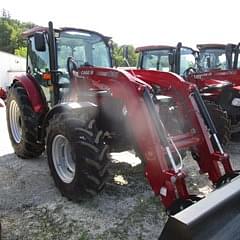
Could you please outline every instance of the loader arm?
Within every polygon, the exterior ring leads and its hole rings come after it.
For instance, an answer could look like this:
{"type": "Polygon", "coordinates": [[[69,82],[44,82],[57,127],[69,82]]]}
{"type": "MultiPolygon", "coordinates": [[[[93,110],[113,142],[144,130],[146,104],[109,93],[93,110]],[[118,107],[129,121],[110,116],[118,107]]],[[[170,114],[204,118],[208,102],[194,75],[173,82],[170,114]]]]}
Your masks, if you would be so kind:
{"type": "Polygon", "coordinates": [[[201,170],[208,173],[210,178],[215,185],[224,173],[220,171],[220,165],[221,163],[226,173],[231,174],[233,171],[230,164],[228,155],[220,151],[214,150],[213,146],[208,134],[206,126],[201,116],[201,112],[194,96],[196,90],[194,86],[185,82],[174,74],[149,71],[134,70],[131,73],[114,69],[89,67],[82,67],[74,74],[73,85],[74,92],[82,92],[90,88],[108,91],[112,97],[122,100],[127,111],[127,117],[133,133],[134,139],[145,161],[145,174],[155,194],[161,196],[162,201],[166,208],[170,208],[177,198],[183,199],[188,199],[189,195],[184,181],[185,175],[181,168],[178,166],[172,154],[178,149],[189,149],[193,148],[196,152],[198,157],[197,161],[201,170]],[[189,117],[193,123],[193,127],[190,132],[185,133],[181,135],[169,137],[160,116],[155,109],[151,93],[151,84],[156,84],[169,90],[169,94],[179,101],[184,99],[185,106],[180,108],[190,110],[188,113],[189,117]]]}
{"type": "MultiPolygon", "coordinates": [[[[74,89],[81,84],[76,81],[84,81],[83,88],[88,88],[85,83],[91,83],[91,87],[98,89],[109,91],[111,92],[112,97],[122,99],[127,110],[127,116],[134,136],[134,140],[137,144],[145,161],[145,174],[152,188],[156,195],[159,195],[161,190],[165,196],[163,196],[162,201],[168,209],[176,199],[175,188],[170,179],[176,175],[179,188],[179,194],[184,199],[188,197],[188,195],[184,181],[184,175],[181,171],[176,174],[171,167],[169,168],[170,163],[166,158],[166,145],[168,145],[168,140],[164,134],[159,137],[159,133],[165,131],[163,125],[160,120],[161,130],[159,130],[150,113],[152,111],[147,104],[145,99],[151,89],[151,86],[129,74],[128,72],[104,68],[82,68],[78,71],[78,75],[75,79],[76,82],[74,89]]],[[[82,92],[79,88],[78,91],[82,92]]]]}
{"type": "Polygon", "coordinates": [[[132,72],[139,78],[151,85],[159,85],[166,92],[167,88],[167,94],[173,97],[177,102],[178,106],[180,106],[183,116],[188,116],[193,127],[187,132],[181,136],[174,136],[175,143],[179,148],[183,145],[188,148],[194,147],[198,157],[197,161],[201,171],[208,173],[210,180],[216,185],[222,174],[220,171],[219,164],[224,167],[225,173],[230,174],[233,172],[231,165],[229,161],[229,156],[225,153],[224,153],[220,144],[215,141],[216,130],[208,113],[203,109],[205,105],[201,100],[201,98],[195,85],[185,81],[176,74],[156,71],[148,70],[133,70],[132,72]],[[213,145],[217,145],[218,147],[213,148],[213,145]],[[210,130],[210,138],[208,130],[210,130]],[[184,144],[184,142],[188,142],[188,144],[184,144]],[[195,142],[192,142],[194,138],[195,142]]]}

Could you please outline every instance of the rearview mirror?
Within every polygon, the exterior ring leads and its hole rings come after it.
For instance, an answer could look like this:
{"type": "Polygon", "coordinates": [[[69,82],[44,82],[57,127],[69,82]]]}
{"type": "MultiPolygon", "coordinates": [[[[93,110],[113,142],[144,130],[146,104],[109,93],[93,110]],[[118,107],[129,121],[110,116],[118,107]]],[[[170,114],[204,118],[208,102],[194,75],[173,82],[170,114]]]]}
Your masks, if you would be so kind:
{"type": "Polygon", "coordinates": [[[46,49],[44,35],[43,33],[35,33],[34,36],[34,41],[36,50],[39,51],[44,52],[46,49]]]}

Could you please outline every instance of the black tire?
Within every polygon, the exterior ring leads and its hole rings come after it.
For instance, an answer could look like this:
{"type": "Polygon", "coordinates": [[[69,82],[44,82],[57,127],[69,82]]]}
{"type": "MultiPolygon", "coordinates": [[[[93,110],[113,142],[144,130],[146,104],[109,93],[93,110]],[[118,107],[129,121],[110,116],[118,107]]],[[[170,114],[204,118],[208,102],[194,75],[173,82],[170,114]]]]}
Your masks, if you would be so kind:
{"type": "MultiPolygon", "coordinates": [[[[109,148],[105,141],[105,134],[97,129],[95,124],[94,115],[96,115],[89,110],[85,110],[80,114],[62,113],[54,116],[49,122],[47,133],[47,152],[49,167],[56,185],[59,189],[63,196],[67,197],[69,200],[78,201],[87,199],[94,196],[101,191],[104,187],[109,174],[108,168],[109,164],[108,150],[109,148]],[[74,162],[75,166],[75,171],[67,182],[65,178],[66,175],[59,174],[59,168],[56,170],[56,162],[60,159],[57,155],[52,153],[57,149],[55,141],[60,137],[58,136],[64,137],[67,141],[70,147],[71,162],[74,162]]],[[[60,153],[66,150],[66,145],[60,145],[60,153]]],[[[66,167],[70,165],[66,163],[66,158],[62,158],[66,167]]],[[[70,173],[66,173],[71,175],[71,171],[67,168],[70,173]]],[[[60,168],[62,168],[63,164],[60,168]]]]}
{"type": "Polygon", "coordinates": [[[210,115],[215,126],[218,134],[217,135],[221,144],[224,146],[226,146],[229,142],[231,135],[231,123],[230,119],[227,114],[226,111],[223,110],[220,105],[217,105],[216,103],[208,101],[205,101],[205,103],[210,115]]]}
{"type": "Polygon", "coordinates": [[[8,93],[6,108],[7,120],[8,130],[11,142],[15,152],[19,157],[24,158],[32,158],[41,155],[44,150],[44,144],[38,142],[38,129],[39,119],[37,114],[33,110],[27,95],[26,91],[19,83],[15,82],[12,85],[8,93]],[[19,110],[13,110],[14,107],[19,110]]]}

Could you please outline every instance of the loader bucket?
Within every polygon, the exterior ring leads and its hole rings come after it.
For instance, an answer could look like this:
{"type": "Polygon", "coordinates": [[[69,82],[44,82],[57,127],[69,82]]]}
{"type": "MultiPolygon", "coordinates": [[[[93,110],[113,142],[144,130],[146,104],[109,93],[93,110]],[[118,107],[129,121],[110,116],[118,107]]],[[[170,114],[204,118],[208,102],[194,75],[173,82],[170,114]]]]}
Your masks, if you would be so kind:
{"type": "Polygon", "coordinates": [[[158,240],[170,240],[174,239],[181,240],[229,240],[240,240],[240,177],[237,177],[227,184],[211,193],[205,198],[173,216],[170,216],[158,240]]]}

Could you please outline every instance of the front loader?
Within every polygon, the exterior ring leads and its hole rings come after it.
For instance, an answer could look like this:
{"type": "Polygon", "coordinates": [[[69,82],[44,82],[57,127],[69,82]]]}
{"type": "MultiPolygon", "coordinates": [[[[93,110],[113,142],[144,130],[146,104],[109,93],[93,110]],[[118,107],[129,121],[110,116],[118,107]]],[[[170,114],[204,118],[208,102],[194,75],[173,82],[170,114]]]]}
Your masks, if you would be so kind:
{"type": "MultiPolygon", "coordinates": [[[[224,152],[216,134],[216,129],[209,115],[206,107],[196,86],[185,81],[175,74],[148,70],[133,70],[125,71],[112,68],[109,42],[110,38],[93,31],[73,28],[54,29],[50,21],[48,28],[38,27],[28,31],[24,34],[28,42],[28,58],[26,74],[16,78],[8,92],[7,103],[7,119],[10,139],[16,154],[22,158],[30,158],[39,156],[46,149],[49,167],[55,183],[62,195],[74,201],[86,200],[104,189],[108,176],[109,152],[133,149],[143,162],[145,174],[156,196],[159,196],[170,216],[186,208],[191,214],[195,204],[201,204],[205,200],[189,193],[185,181],[186,176],[183,170],[183,158],[186,151],[190,151],[194,160],[198,163],[200,171],[208,175],[214,186],[219,187],[235,178],[238,174],[232,168],[228,154],[224,152]]],[[[189,217],[185,229],[185,235],[195,221],[203,226],[207,219],[200,216],[193,220],[189,217]]],[[[228,206],[231,199],[227,197],[214,199],[214,205],[228,206]]],[[[208,208],[207,218],[216,212],[213,208],[208,208]]],[[[208,226],[201,231],[207,232],[208,226]]],[[[237,187],[234,192],[239,192],[237,187]]],[[[169,233],[168,228],[165,233],[169,233]]]]}

